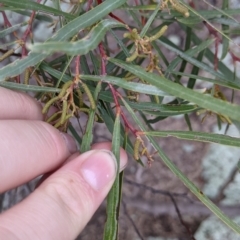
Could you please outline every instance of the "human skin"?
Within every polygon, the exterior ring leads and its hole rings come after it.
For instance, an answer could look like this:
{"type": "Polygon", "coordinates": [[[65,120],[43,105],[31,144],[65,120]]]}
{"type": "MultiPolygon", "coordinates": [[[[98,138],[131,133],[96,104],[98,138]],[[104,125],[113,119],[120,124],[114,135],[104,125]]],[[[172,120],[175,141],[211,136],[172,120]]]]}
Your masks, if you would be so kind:
{"type": "MultiPolygon", "coordinates": [[[[85,226],[108,193],[114,181],[116,174],[116,159],[110,151],[111,147],[111,143],[100,143],[92,146],[92,150],[81,154],[77,150],[76,144],[71,136],[61,133],[50,125],[44,122],[41,111],[42,107],[37,101],[24,93],[16,92],[4,88],[0,88],[0,165],[1,172],[0,177],[0,193],[4,192],[27,182],[38,176],[43,175],[45,176],[34,191],[24,200],[10,209],[0,215],[0,239],[8,240],[25,239],[23,240],[34,239],[55,239],[68,240],[75,239],[85,226]]],[[[127,165],[127,156],[125,151],[121,148],[120,157],[120,171],[127,165]]]]}

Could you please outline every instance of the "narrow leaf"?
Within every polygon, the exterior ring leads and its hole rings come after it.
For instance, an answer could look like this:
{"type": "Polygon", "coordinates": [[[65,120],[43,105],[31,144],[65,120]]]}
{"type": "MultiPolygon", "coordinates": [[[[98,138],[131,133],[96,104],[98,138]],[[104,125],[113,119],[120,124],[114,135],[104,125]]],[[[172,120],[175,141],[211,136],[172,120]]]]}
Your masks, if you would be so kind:
{"type": "Polygon", "coordinates": [[[209,133],[201,132],[195,132],[177,131],[156,131],[152,132],[145,132],[143,133],[149,136],[162,137],[175,137],[181,139],[196,141],[203,142],[207,142],[220,144],[235,147],[240,147],[240,139],[238,138],[228,136],[220,134],[209,133]]]}
{"type": "MultiPolygon", "coordinates": [[[[194,48],[188,49],[188,50],[184,52],[184,54],[190,57],[191,57],[200,52],[201,52],[210,46],[214,41],[213,39],[209,39],[205,41],[203,41],[200,43],[194,48]]],[[[168,72],[172,71],[176,68],[178,64],[182,62],[182,60],[181,56],[178,56],[171,62],[166,70],[166,72],[168,72]]],[[[165,40],[166,44],[169,45],[169,43],[167,39],[165,40]]],[[[183,52],[179,50],[181,49],[177,49],[181,52],[183,52]]],[[[177,47],[176,45],[175,50],[177,47]]]]}
{"type": "MultiPolygon", "coordinates": [[[[222,44],[222,54],[221,59],[224,59],[226,56],[228,52],[229,48],[229,40],[227,38],[223,37],[222,44]]],[[[225,32],[226,35],[228,36],[228,33],[226,33],[229,29],[229,26],[224,24],[222,24],[222,31],[225,32]]],[[[228,1],[229,0],[224,0],[222,6],[223,10],[227,9],[229,4],[228,1]]],[[[225,19],[227,18],[225,17],[224,17],[225,19]]]]}
{"type": "Polygon", "coordinates": [[[1,3],[5,3],[4,4],[14,8],[26,10],[25,9],[36,11],[39,11],[47,13],[52,15],[59,16],[63,16],[67,18],[68,20],[72,20],[76,17],[75,16],[66,12],[60,11],[54,8],[40,4],[31,0],[23,0],[19,1],[13,0],[1,0],[1,3]]]}
{"type": "Polygon", "coordinates": [[[157,87],[141,83],[129,82],[128,82],[123,78],[114,77],[110,76],[102,76],[84,75],[80,75],[80,78],[84,80],[101,81],[101,80],[118,86],[122,88],[136,92],[142,93],[159,96],[171,96],[171,95],[160,90],[157,87]]]}
{"type": "MultiPolygon", "coordinates": [[[[76,18],[72,21],[67,24],[63,27],[47,41],[62,41],[66,40],[70,38],[76,34],[82,29],[90,26],[100,20],[115,9],[122,5],[127,0],[116,0],[114,1],[110,0],[106,0],[101,4],[91,10],[76,18]]],[[[16,76],[20,74],[28,67],[37,64],[50,54],[46,53],[38,53],[30,52],[28,56],[22,59],[17,60],[10,64],[0,69],[0,81],[2,81],[6,78],[16,76]]]]}
{"type": "MultiPolygon", "coordinates": [[[[208,65],[206,63],[200,62],[196,59],[178,49],[167,44],[163,41],[159,39],[155,41],[158,42],[168,49],[176,53],[182,58],[188,62],[204,70],[221,79],[224,79],[224,76],[218,72],[216,71],[208,65]]],[[[215,39],[210,39],[209,43],[212,42],[213,44],[214,40],[215,39]]]]}
{"type": "Polygon", "coordinates": [[[46,53],[63,52],[69,55],[83,55],[96,48],[98,45],[103,39],[106,33],[110,28],[122,27],[126,26],[125,25],[116,21],[107,19],[103,20],[95,26],[93,28],[84,38],[78,41],[72,42],[54,42],[54,41],[42,43],[37,43],[27,46],[34,52],[41,52],[46,53]]]}
{"type": "Polygon", "coordinates": [[[82,138],[82,140],[80,152],[82,152],[82,153],[90,150],[93,139],[93,126],[95,118],[95,112],[94,110],[90,110],[89,116],[86,128],[86,130],[82,138]]]}
{"type": "MultiPolygon", "coordinates": [[[[240,90],[240,83],[236,81],[237,82],[229,81],[228,80],[228,79],[223,80],[217,79],[208,78],[200,76],[201,75],[195,75],[198,73],[197,66],[196,69],[194,72],[196,72],[196,74],[188,74],[180,72],[173,72],[175,71],[168,72],[175,75],[179,75],[187,77],[190,77],[191,79],[200,80],[204,81],[209,82],[230,88],[240,90]]],[[[189,83],[188,87],[192,86],[189,83]]],[[[193,70],[195,69],[194,67],[193,70]]]]}
{"type": "Polygon", "coordinates": [[[38,86],[22,84],[17,83],[13,82],[9,82],[3,81],[1,83],[0,81],[0,86],[3,87],[15,90],[23,91],[28,92],[42,92],[46,93],[48,92],[57,93],[61,91],[61,89],[50,87],[38,86]]]}
{"type": "MultiPolygon", "coordinates": [[[[120,194],[119,190],[120,186],[120,182],[119,174],[117,174],[117,176],[113,185],[108,195],[107,200],[107,220],[105,224],[104,235],[104,240],[116,240],[117,238],[118,226],[118,219],[117,219],[119,208],[120,194]]],[[[119,172],[120,151],[120,116],[118,113],[115,120],[112,142],[112,151],[116,158],[117,162],[117,172],[119,172]]]]}
{"type": "Polygon", "coordinates": [[[15,25],[11,27],[5,29],[1,31],[0,32],[0,38],[2,38],[11,33],[17,30],[20,30],[18,29],[28,24],[27,20],[26,22],[23,22],[15,25]]]}
{"type": "Polygon", "coordinates": [[[240,119],[240,108],[238,105],[232,104],[222,100],[214,98],[209,95],[199,93],[190,89],[186,88],[167,79],[158,75],[144,71],[141,67],[125,63],[125,62],[115,59],[109,58],[109,62],[110,61],[139,77],[154,85],[160,89],[171,94],[175,96],[197,104],[199,106],[210,110],[227,116],[233,119],[238,120],[240,119]]]}

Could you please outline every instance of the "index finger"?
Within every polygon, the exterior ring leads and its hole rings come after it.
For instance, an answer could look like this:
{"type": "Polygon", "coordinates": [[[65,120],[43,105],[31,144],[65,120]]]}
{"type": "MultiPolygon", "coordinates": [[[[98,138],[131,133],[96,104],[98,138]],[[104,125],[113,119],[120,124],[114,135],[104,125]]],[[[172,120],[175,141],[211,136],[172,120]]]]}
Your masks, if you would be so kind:
{"type": "Polygon", "coordinates": [[[41,110],[42,108],[40,104],[33,98],[26,94],[22,92],[18,92],[7,89],[0,87],[0,119],[5,120],[3,119],[7,119],[38,120],[42,120],[43,116],[41,110]]]}

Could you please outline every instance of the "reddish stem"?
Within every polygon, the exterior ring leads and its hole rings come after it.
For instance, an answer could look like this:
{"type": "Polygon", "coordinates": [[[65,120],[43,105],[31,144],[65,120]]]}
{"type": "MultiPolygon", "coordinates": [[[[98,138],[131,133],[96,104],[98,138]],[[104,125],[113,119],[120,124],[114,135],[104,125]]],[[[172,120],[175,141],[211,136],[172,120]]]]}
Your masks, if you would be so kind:
{"type": "Polygon", "coordinates": [[[79,74],[81,73],[79,73],[80,65],[80,55],[77,55],[75,59],[75,75],[78,79],[79,78],[79,74]]]}
{"type": "Polygon", "coordinates": [[[207,28],[209,32],[209,34],[213,35],[215,38],[215,48],[214,63],[214,70],[217,71],[218,67],[218,51],[219,43],[223,42],[222,41],[220,37],[219,36],[218,32],[210,25],[205,21],[203,21],[204,24],[207,28]]]}
{"type": "Polygon", "coordinates": [[[114,99],[116,110],[116,114],[120,114],[121,112],[121,108],[117,98],[117,92],[109,82],[108,85],[112,93],[112,95],[114,99]]]}
{"type": "Polygon", "coordinates": [[[233,52],[229,51],[234,65],[237,63],[235,62],[240,62],[240,58],[235,55],[234,54],[233,52]]]}
{"type": "MultiPolygon", "coordinates": [[[[28,24],[28,26],[24,33],[23,37],[22,38],[23,42],[22,51],[22,57],[26,56],[27,55],[26,42],[27,39],[29,35],[30,35],[32,31],[31,31],[32,29],[32,25],[35,15],[36,12],[34,10],[31,14],[28,24]]],[[[42,0],[37,0],[37,3],[40,3],[41,1],[42,0]]]]}
{"type": "Polygon", "coordinates": [[[117,90],[113,88],[113,87],[110,83],[108,84],[113,96],[115,104],[116,110],[116,115],[122,114],[121,115],[121,116],[123,120],[126,131],[128,131],[128,129],[133,133],[136,138],[137,136],[137,134],[138,130],[137,130],[133,127],[132,127],[127,118],[123,112],[119,103],[117,96],[120,98],[122,98],[121,94],[120,93],[119,94],[117,90]]]}
{"type": "Polygon", "coordinates": [[[87,9],[87,11],[89,11],[93,3],[93,0],[88,0],[87,9]]]}
{"type": "MultiPolygon", "coordinates": [[[[107,74],[106,69],[106,60],[107,58],[105,50],[104,50],[102,42],[98,45],[101,57],[101,75],[105,76],[107,74]]],[[[116,111],[118,115],[121,111],[119,103],[116,95],[116,91],[110,83],[108,84],[113,96],[116,108],[116,111]]],[[[100,1],[102,0],[97,0],[100,1]]]]}
{"type": "Polygon", "coordinates": [[[12,27],[12,26],[6,15],[4,11],[1,11],[1,12],[3,16],[4,22],[4,26],[8,27],[12,27]]]}
{"type": "Polygon", "coordinates": [[[16,83],[20,83],[20,75],[17,75],[16,78],[16,83]]]}
{"type": "MultiPolygon", "coordinates": [[[[141,16],[141,20],[143,27],[146,23],[146,18],[143,16],[141,16]]],[[[136,6],[140,5],[140,4],[139,0],[135,0],[135,4],[136,6]]],[[[140,12],[144,12],[142,11],[140,10],[140,12]]]]}
{"type": "Polygon", "coordinates": [[[126,132],[129,128],[130,130],[134,135],[136,138],[138,135],[138,130],[137,130],[131,126],[126,117],[123,113],[121,110],[121,115],[123,119],[126,130],[126,132]]]}
{"type": "MultiPolygon", "coordinates": [[[[116,20],[126,25],[126,23],[121,19],[112,13],[109,13],[109,17],[110,16],[116,20]]],[[[98,5],[102,3],[102,0],[97,0],[98,5]]]]}
{"type": "MultiPolygon", "coordinates": [[[[108,85],[111,91],[112,95],[113,96],[116,109],[116,115],[120,115],[120,113],[124,122],[125,128],[125,129],[127,132],[129,128],[130,129],[132,133],[136,136],[137,136],[137,130],[133,128],[129,122],[128,121],[126,117],[121,109],[121,107],[118,100],[118,97],[122,98],[122,97],[114,87],[109,83],[108,84],[108,85]]],[[[103,76],[107,75],[106,68],[106,64],[107,56],[103,46],[102,42],[98,45],[101,57],[101,75],[103,76]]]]}
{"type": "Polygon", "coordinates": [[[196,9],[194,2],[191,0],[189,1],[189,5],[194,9],[196,9]]]}
{"type": "Polygon", "coordinates": [[[214,70],[217,71],[218,67],[218,61],[219,63],[218,54],[218,50],[219,44],[221,40],[222,39],[216,38],[215,41],[215,48],[214,63],[214,70]]]}

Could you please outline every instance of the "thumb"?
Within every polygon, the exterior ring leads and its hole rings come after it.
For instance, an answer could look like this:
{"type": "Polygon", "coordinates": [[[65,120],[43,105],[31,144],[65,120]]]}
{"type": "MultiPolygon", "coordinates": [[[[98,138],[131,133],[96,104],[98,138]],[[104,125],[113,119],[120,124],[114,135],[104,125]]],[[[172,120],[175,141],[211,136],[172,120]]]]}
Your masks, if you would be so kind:
{"type": "MultiPolygon", "coordinates": [[[[4,213],[0,217],[0,236],[4,239],[22,239],[26,240],[31,239],[75,239],[90,219],[100,204],[105,198],[113,183],[116,176],[116,160],[113,154],[107,150],[92,150],[76,157],[60,168],[49,177],[27,198],[19,204],[4,213]]],[[[125,152],[121,150],[120,165],[121,171],[127,163],[127,156],[125,152]]]]}

